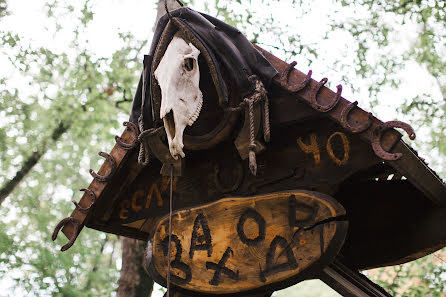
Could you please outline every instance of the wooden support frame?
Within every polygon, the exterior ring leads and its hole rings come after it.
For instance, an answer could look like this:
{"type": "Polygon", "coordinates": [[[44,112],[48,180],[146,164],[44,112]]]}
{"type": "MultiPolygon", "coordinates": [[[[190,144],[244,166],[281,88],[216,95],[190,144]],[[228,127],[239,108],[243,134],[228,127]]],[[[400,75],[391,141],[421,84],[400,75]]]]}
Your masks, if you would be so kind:
{"type": "Polygon", "coordinates": [[[349,268],[340,261],[336,259],[333,263],[323,270],[322,274],[319,276],[321,280],[344,297],[393,297],[387,293],[384,289],[370,280],[365,276],[359,272],[349,268]]]}

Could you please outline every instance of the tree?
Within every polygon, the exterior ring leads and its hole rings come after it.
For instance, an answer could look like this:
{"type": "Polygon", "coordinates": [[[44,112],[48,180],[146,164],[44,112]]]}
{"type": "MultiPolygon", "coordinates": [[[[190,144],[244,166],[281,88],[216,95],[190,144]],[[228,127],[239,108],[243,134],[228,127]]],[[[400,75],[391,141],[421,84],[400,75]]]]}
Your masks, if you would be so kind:
{"type": "MultiPolygon", "coordinates": [[[[117,115],[125,118],[128,113],[140,69],[136,60],[147,40],[135,40],[130,33],[119,33],[124,45],[109,58],[96,56],[82,37],[93,18],[92,6],[89,0],[81,5],[77,7],[64,3],[54,2],[46,5],[47,17],[56,25],[50,34],[57,38],[64,34],[61,21],[68,16],[75,21],[69,52],[60,52],[48,46],[36,46],[17,34],[4,30],[0,33],[3,52],[13,67],[11,78],[2,78],[0,106],[2,120],[0,124],[1,156],[0,194],[2,203],[0,230],[0,275],[20,295],[55,296],[111,296],[116,289],[119,272],[118,242],[116,237],[86,229],[78,240],[82,244],[77,244],[65,253],[60,253],[50,239],[52,230],[60,219],[70,213],[72,208],[67,197],[78,198],[77,189],[84,187],[92,179],[87,174],[79,175],[89,165],[94,168],[103,161],[94,155],[100,150],[110,151],[112,145],[110,139],[121,130],[117,115]],[[27,93],[26,82],[30,85],[27,93]]],[[[58,238],[58,244],[66,241],[62,238],[58,238]]]]}
{"type": "MultiPolygon", "coordinates": [[[[0,278],[10,283],[17,295],[62,296],[110,296],[116,291],[119,275],[119,244],[116,236],[85,229],[72,249],[64,253],[58,252],[49,238],[56,223],[73,210],[67,197],[78,199],[77,189],[86,186],[91,179],[85,169],[98,167],[103,160],[96,156],[96,151],[110,151],[113,137],[123,130],[119,122],[126,119],[141,68],[141,57],[148,40],[135,40],[130,33],[119,32],[122,44],[110,58],[97,55],[85,36],[94,19],[94,3],[89,0],[70,5],[61,0],[52,0],[45,5],[49,27],[48,34],[57,39],[70,33],[69,50],[61,51],[49,44],[37,45],[12,30],[0,30],[2,56],[8,57],[8,67],[14,67],[12,73],[0,76],[0,215],[0,278]],[[72,35],[67,28],[73,22],[72,35]]],[[[296,59],[300,70],[306,70],[311,65],[316,76],[329,74],[335,83],[342,82],[351,88],[351,98],[361,96],[360,104],[377,108],[388,103],[378,99],[391,89],[404,90],[398,87],[404,80],[404,70],[416,64],[423,77],[431,77],[432,91],[400,99],[405,102],[399,112],[418,128],[428,127],[420,138],[423,142],[418,148],[423,152],[434,151],[434,166],[442,172],[446,171],[445,121],[441,121],[446,112],[445,35],[445,16],[444,3],[440,1],[355,1],[339,0],[329,5],[317,5],[315,1],[297,0],[280,1],[281,11],[275,10],[279,5],[276,1],[240,1],[217,0],[205,2],[192,1],[188,4],[237,26],[250,39],[285,59],[296,59]],[[396,46],[401,35],[410,37],[403,47],[396,46]],[[314,19],[325,24],[316,31],[310,30],[315,24],[314,19]],[[277,18],[283,13],[289,14],[286,18],[277,18]],[[364,97],[363,88],[369,91],[364,97]]],[[[439,280],[446,271],[445,266],[435,255],[410,264],[371,275],[396,294],[415,296],[440,296],[445,289],[439,280]],[[410,285],[412,275],[417,275],[421,281],[417,287],[410,285]]],[[[142,254],[141,242],[121,238],[123,250],[128,250],[130,260],[122,260],[123,273],[128,268],[134,268],[142,254]]],[[[6,0],[0,0],[0,24],[7,19],[6,0]]],[[[61,235],[56,244],[66,243],[61,235]]],[[[139,267],[132,272],[142,275],[139,267]]],[[[150,281],[145,289],[150,292],[150,281]]]]}

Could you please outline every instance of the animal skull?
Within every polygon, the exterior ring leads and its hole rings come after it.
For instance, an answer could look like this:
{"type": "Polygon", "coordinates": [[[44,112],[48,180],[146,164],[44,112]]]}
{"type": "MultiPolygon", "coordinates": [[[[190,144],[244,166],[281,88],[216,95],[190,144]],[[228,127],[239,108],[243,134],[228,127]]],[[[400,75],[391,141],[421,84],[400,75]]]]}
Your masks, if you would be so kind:
{"type": "Polygon", "coordinates": [[[178,156],[184,158],[183,145],[183,132],[187,125],[191,126],[195,122],[199,115],[203,102],[202,93],[199,87],[199,82],[200,76],[198,64],[198,58],[200,51],[191,43],[187,44],[184,40],[175,34],[157,68],[154,73],[161,90],[161,101],[160,116],[163,120],[168,140],[170,153],[174,159],[178,159],[178,156]]]}

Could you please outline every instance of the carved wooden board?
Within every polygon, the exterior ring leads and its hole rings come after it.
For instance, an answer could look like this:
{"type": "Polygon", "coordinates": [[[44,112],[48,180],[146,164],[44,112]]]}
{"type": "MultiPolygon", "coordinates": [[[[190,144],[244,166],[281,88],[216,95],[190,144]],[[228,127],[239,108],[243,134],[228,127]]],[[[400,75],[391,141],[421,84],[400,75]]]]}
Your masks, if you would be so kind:
{"type": "MultiPolygon", "coordinates": [[[[171,281],[175,286],[188,291],[210,294],[240,294],[248,291],[255,292],[260,290],[286,287],[326,265],[335,257],[344,241],[347,230],[347,223],[343,218],[345,211],[337,201],[323,193],[297,190],[243,198],[225,198],[204,206],[175,212],[172,219],[171,281]]],[[[165,217],[156,226],[153,237],[152,260],[148,266],[155,280],[164,285],[168,264],[168,226],[169,218],[165,217]]]]}

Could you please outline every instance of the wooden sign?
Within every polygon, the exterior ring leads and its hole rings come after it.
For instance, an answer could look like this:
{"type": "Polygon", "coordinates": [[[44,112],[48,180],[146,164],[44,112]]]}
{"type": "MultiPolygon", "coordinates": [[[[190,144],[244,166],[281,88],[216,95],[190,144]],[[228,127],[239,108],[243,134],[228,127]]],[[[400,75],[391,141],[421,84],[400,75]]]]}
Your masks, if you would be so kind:
{"type": "Polygon", "coordinates": [[[347,230],[347,223],[344,219],[345,211],[336,200],[322,193],[306,191],[288,191],[244,198],[226,198],[203,206],[175,212],[172,218],[172,251],[168,258],[168,238],[169,218],[166,217],[159,222],[154,231],[151,261],[148,265],[154,279],[165,286],[169,259],[171,262],[171,280],[173,285],[188,291],[209,294],[237,294],[267,289],[278,289],[291,285],[328,264],[336,255],[343,244],[347,230]]]}

